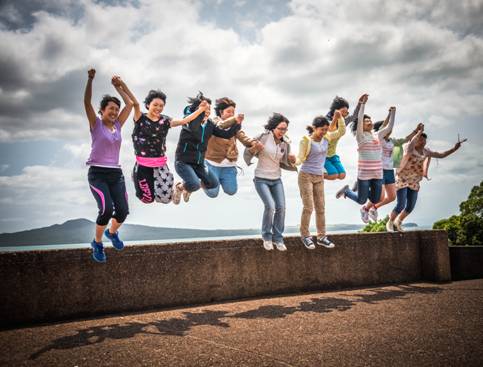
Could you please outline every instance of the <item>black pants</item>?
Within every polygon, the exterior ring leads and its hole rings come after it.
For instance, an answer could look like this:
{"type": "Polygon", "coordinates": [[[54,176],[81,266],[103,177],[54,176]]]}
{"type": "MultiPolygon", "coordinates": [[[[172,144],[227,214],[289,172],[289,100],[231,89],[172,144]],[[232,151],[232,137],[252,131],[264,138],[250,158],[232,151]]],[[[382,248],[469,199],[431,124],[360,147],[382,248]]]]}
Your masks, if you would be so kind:
{"type": "Polygon", "coordinates": [[[136,192],[136,197],[144,203],[151,203],[154,201],[167,204],[172,200],[173,187],[174,183],[174,178],[167,165],[160,167],[146,167],[136,163],[134,167],[132,176],[136,192]]]}
{"type": "Polygon", "coordinates": [[[129,213],[128,204],[128,200],[123,173],[120,168],[109,168],[90,166],[88,173],[88,180],[92,194],[96,200],[99,210],[96,222],[99,225],[107,225],[110,219],[114,218],[120,223],[124,222],[129,213]]]}

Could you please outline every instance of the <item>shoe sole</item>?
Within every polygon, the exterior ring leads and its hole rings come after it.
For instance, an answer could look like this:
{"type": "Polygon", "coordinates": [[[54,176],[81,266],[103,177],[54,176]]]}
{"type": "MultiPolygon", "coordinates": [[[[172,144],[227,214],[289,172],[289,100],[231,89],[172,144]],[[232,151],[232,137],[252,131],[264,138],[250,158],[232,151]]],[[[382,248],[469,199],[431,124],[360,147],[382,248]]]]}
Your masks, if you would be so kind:
{"type": "Polygon", "coordinates": [[[335,245],[327,245],[319,243],[316,243],[320,246],[322,246],[329,249],[335,248],[335,245]]]}
{"type": "MultiPolygon", "coordinates": [[[[99,260],[95,257],[93,251],[91,254],[91,257],[95,262],[100,263],[106,263],[106,259],[107,261],[106,257],[104,260],[99,260]]],[[[94,250],[94,249],[91,245],[91,249],[94,250]]]]}

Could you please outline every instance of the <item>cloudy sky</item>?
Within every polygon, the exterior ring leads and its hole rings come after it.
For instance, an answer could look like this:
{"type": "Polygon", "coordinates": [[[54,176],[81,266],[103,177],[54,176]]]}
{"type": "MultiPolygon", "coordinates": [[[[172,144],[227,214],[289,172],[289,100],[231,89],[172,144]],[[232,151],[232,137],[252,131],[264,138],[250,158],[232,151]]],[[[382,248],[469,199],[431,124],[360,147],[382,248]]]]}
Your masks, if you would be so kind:
{"type": "MultiPolygon", "coordinates": [[[[344,95],[354,105],[359,95],[366,92],[371,95],[366,110],[375,120],[384,118],[389,106],[397,105],[395,136],[406,136],[420,120],[426,124],[430,148],[443,151],[454,145],[458,133],[470,140],[456,154],[433,163],[430,172],[433,180],[423,182],[417,206],[410,220],[424,225],[457,212],[459,204],[483,177],[483,22],[483,1],[464,0],[458,2],[429,0],[407,1],[325,1],[321,0],[265,1],[182,0],[166,1],[19,0],[0,2],[0,232],[10,232],[63,222],[68,219],[82,217],[95,220],[97,209],[87,183],[85,162],[89,154],[90,140],[82,99],[88,67],[96,68],[93,103],[97,104],[104,93],[115,93],[109,81],[112,74],[120,74],[141,101],[150,89],[162,89],[168,96],[165,114],[180,118],[186,98],[200,90],[212,98],[228,96],[237,101],[238,111],[246,114],[244,129],[250,136],[259,133],[271,112],[281,112],[290,119],[289,135],[297,146],[306,126],[317,114],[326,113],[334,95],[344,95]]],[[[129,174],[135,160],[130,138],[132,123],[130,119],[124,127],[121,160],[131,197],[129,222],[160,226],[202,228],[259,228],[263,207],[253,187],[253,168],[240,163],[244,171],[237,196],[209,199],[201,192],[195,193],[188,205],[145,205],[136,200],[129,174]]],[[[328,182],[326,186],[326,210],[328,223],[360,223],[358,208],[352,201],[335,199],[334,194],[343,182],[328,182]]],[[[283,177],[287,199],[287,225],[298,225],[301,208],[295,173],[284,172],[283,177]]],[[[355,138],[348,133],[339,143],[339,154],[348,172],[347,183],[355,181],[357,156],[355,138]]],[[[174,153],[179,132],[177,127],[168,136],[168,154],[173,172],[174,153]]],[[[381,212],[384,216],[391,208],[386,206],[381,212]]]]}

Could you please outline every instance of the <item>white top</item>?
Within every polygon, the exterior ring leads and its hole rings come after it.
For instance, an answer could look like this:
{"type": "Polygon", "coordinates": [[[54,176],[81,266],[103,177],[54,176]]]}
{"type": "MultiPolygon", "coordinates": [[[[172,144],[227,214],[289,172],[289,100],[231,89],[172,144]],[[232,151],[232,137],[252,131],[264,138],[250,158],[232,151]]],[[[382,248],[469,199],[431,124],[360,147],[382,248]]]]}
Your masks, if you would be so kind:
{"type": "Polygon", "coordinates": [[[264,148],[258,155],[258,162],[257,166],[255,170],[255,177],[268,179],[275,180],[281,178],[281,172],[280,163],[284,155],[284,152],[281,146],[286,146],[281,144],[277,144],[273,135],[271,132],[268,138],[265,143],[264,148]]]}
{"type": "Polygon", "coordinates": [[[226,158],[221,162],[219,163],[206,159],[206,161],[211,165],[217,167],[222,167],[220,168],[227,167],[235,167],[237,166],[237,162],[235,161],[231,161],[226,158]]]}
{"type": "Polygon", "coordinates": [[[389,141],[383,138],[382,138],[380,142],[381,142],[382,150],[382,157],[383,169],[386,170],[391,170],[395,167],[394,166],[392,155],[394,147],[394,142],[390,139],[389,141]]]}

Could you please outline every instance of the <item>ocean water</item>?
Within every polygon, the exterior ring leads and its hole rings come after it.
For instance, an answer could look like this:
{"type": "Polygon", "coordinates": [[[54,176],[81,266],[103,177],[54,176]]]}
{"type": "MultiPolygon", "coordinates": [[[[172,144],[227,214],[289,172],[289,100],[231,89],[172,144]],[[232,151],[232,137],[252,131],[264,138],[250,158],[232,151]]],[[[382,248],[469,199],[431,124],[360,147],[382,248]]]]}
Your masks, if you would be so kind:
{"type": "MultiPolygon", "coordinates": [[[[147,245],[189,242],[209,241],[218,240],[251,238],[260,239],[262,235],[241,235],[239,236],[228,236],[206,237],[195,238],[175,239],[154,240],[140,241],[123,241],[126,246],[147,245]]],[[[0,252],[18,252],[31,251],[48,250],[71,249],[90,249],[90,243],[79,243],[75,244],[65,244],[43,245],[12,246],[0,247],[0,252]]],[[[345,233],[353,233],[358,231],[349,231],[329,231],[328,234],[345,233]]],[[[285,234],[290,235],[294,235],[298,234],[298,230],[285,231],[285,234]]],[[[104,241],[106,245],[109,242],[104,241]]]]}

